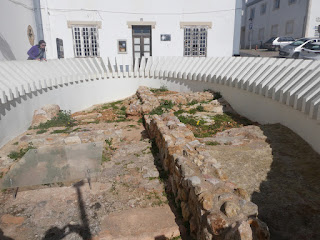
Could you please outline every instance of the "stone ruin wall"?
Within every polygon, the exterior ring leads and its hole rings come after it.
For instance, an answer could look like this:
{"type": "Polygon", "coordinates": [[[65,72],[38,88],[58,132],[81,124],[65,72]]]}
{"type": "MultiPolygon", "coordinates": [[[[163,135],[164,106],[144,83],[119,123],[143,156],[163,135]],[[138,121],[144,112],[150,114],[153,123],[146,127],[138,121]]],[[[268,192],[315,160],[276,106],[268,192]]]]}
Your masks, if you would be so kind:
{"type": "MultiPolygon", "coordinates": [[[[139,100],[132,104],[128,111],[135,112],[139,109],[144,116],[145,126],[150,138],[154,140],[159,150],[160,160],[164,169],[168,174],[168,185],[174,196],[176,205],[181,209],[183,219],[190,227],[190,233],[196,239],[239,239],[243,240],[258,239],[269,239],[270,236],[267,225],[258,219],[258,207],[250,201],[250,198],[246,191],[238,187],[233,183],[229,182],[227,176],[219,166],[217,161],[208,154],[201,143],[197,140],[192,132],[171,113],[166,113],[161,116],[155,115],[145,115],[155,107],[160,105],[159,100],[145,87],[140,87],[137,92],[139,100]]],[[[190,99],[205,100],[213,96],[209,93],[191,93],[183,97],[178,98],[170,97],[176,102],[190,100],[190,99]]]]}

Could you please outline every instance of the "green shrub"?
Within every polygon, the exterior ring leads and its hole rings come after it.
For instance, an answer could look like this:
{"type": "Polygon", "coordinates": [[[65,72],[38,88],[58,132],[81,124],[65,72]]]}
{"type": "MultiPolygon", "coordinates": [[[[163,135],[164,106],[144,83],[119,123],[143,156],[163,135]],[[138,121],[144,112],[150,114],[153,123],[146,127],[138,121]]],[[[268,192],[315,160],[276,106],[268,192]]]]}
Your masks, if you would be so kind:
{"type": "Polygon", "coordinates": [[[38,126],[33,128],[36,129],[46,129],[54,127],[71,127],[76,125],[76,120],[72,118],[71,113],[71,111],[60,111],[57,116],[46,122],[44,123],[42,123],[38,126]]]}
{"type": "Polygon", "coordinates": [[[204,112],[205,111],[203,106],[201,105],[200,105],[196,107],[196,110],[199,112],[204,112]]]}
{"type": "Polygon", "coordinates": [[[215,91],[213,100],[219,99],[223,97],[222,96],[220,92],[216,92],[215,91]]]}
{"type": "Polygon", "coordinates": [[[192,100],[191,102],[186,105],[194,105],[198,103],[198,101],[196,100],[192,100]]]}
{"type": "Polygon", "coordinates": [[[168,111],[168,110],[173,108],[174,104],[172,101],[164,100],[166,101],[162,101],[158,107],[152,110],[149,114],[152,115],[162,115],[163,113],[168,111]]]}

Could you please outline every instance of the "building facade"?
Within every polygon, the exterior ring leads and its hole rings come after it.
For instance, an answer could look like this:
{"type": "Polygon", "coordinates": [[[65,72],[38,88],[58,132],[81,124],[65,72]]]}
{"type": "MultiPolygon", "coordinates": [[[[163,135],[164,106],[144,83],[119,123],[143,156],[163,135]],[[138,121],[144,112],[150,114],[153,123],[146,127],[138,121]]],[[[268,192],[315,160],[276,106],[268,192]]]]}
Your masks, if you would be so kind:
{"type": "Polygon", "coordinates": [[[319,37],[318,27],[320,24],[320,0],[248,0],[243,7],[243,11],[241,45],[242,48],[248,48],[250,45],[259,47],[263,43],[272,37],[277,37],[277,36],[298,38],[307,37],[319,37]]]}
{"type": "MultiPolygon", "coordinates": [[[[230,56],[239,54],[241,17],[242,0],[223,1],[217,0],[200,0],[196,2],[192,0],[164,0],[160,1],[154,0],[125,0],[121,1],[100,0],[1,0],[0,17],[3,18],[0,24],[0,35],[7,42],[14,53],[14,58],[8,58],[0,55],[0,59],[27,59],[26,52],[31,46],[25,33],[28,29],[33,32],[34,44],[43,37],[47,44],[46,54],[48,59],[52,59],[60,57],[68,58],[75,57],[119,57],[127,55],[131,57],[166,56],[178,56],[195,57],[230,56]],[[6,21],[12,22],[18,16],[17,27],[7,26],[6,21]],[[24,11],[22,15],[16,15],[17,11],[24,11]],[[7,16],[1,16],[4,12],[7,16]]],[[[4,51],[0,44],[0,52],[4,51]]]]}

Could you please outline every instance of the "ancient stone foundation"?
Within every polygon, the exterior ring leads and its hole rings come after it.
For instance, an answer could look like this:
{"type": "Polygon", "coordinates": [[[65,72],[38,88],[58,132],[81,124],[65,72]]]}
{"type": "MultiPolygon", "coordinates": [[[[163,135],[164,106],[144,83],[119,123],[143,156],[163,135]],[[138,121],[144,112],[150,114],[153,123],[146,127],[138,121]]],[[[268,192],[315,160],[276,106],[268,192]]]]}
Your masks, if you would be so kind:
{"type": "MultiPolygon", "coordinates": [[[[228,177],[224,174],[217,161],[213,158],[204,150],[204,146],[195,138],[193,133],[171,113],[165,113],[161,116],[155,115],[144,115],[145,126],[149,134],[150,138],[154,140],[159,150],[160,157],[164,170],[169,174],[168,181],[169,187],[173,194],[177,205],[181,208],[183,220],[189,224],[191,236],[197,239],[239,239],[243,240],[258,239],[269,239],[270,236],[267,225],[258,219],[258,207],[250,201],[248,194],[243,189],[239,188],[234,184],[228,181],[228,177]]],[[[141,108],[142,114],[146,109],[148,113],[152,108],[156,106],[154,96],[144,88],[138,90],[137,94],[142,104],[141,108]],[[147,96],[151,96],[150,101],[147,96]]]]}

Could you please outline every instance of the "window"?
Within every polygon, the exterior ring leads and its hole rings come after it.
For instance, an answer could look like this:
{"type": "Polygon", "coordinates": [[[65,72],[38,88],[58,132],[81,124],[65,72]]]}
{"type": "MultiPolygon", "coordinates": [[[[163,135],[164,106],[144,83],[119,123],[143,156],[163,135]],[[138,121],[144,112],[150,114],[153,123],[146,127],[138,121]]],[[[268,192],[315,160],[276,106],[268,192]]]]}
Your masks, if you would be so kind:
{"type": "Polygon", "coordinates": [[[258,40],[263,41],[264,39],[264,33],[265,29],[264,28],[260,28],[262,29],[259,29],[259,33],[258,40]]]}
{"type": "Polygon", "coordinates": [[[268,4],[264,3],[262,5],[261,3],[260,14],[260,15],[264,15],[266,13],[266,9],[267,5],[268,4]]]}
{"type": "Polygon", "coordinates": [[[190,26],[184,28],[184,56],[190,56],[199,57],[203,56],[204,57],[206,56],[207,48],[207,27],[201,26],[190,26]]]}
{"type": "Polygon", "coordinates": [[[275,10],[280,8],[280,0],[274,0],[273,5],[273,10],[275,10]]]}
{"type": "Polygon", "coordinates": [[[97,27],[93,26],[92,26],[74,26],[72,27],[73,31],[73,36],[74,46],[75,56],[78,57],[90,57],[99,56],[98,34],[97,27]]]}
{"type": "Polygon", "coordinates": [[[255,8],[251,8],[250,13],[250,19],[252,19],[253,20],[255,16],[255,8]]]}
{"type": "Polygon", "coordinates": [[[288,3],[289,5],[297,3],[296,2],[296,0],[288,0],[288,3]]]}
{"type": "Polygon", "coordinates": [[[292,34],[293,32],[294,22],[292,19],[291,21],[287,21],[286,26],[286,34],[292,34]]]}
{"type": "Polygon", "coordinates": [[[278,24],[276,25],[272,25],[271,30],[271,36],[273,37],[277,37],[278,35],[278,24]]]}

